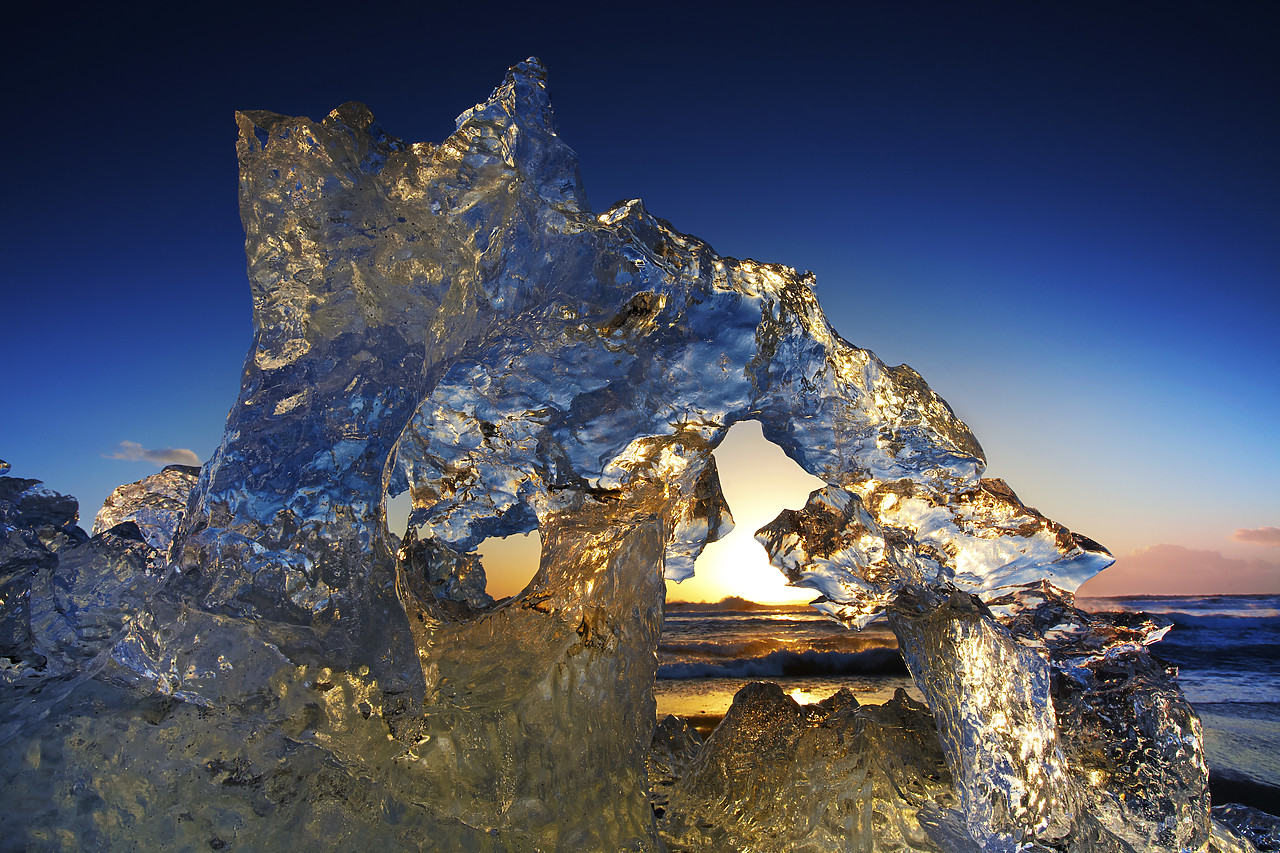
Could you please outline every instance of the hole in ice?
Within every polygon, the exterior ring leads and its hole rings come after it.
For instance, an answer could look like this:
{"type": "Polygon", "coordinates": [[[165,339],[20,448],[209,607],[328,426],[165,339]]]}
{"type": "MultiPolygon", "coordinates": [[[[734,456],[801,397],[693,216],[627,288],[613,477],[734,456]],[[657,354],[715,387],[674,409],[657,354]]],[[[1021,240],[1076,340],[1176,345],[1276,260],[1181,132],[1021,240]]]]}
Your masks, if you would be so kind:
{"type": "Polygon", "coordinates": [[[714,452],[723,493],[734,517],[735,527],[723,540],[707,545],[695,564],[695,577],[680,584],[668,583],[667,594],[671,601],[717,601],[732,595],[763,603],[806,603],[816,596],[812,590],[800,590],[787,586],[785,577],[770,564],[763,548],[754,538],[755,531],[775,519],[782,509],[803,507],[812,491],[826,486],[822,480],[807,473],[777,446],[765,438],[759,421],[744,421],[731,427],[725,439],[714,452]]]}
{"type": "MultiPolygon", "coordinates": [[[[501,537],[495,536],[483,540],[476,549],[486,576],[486,592],[496,600],[520,594],[534,577],[540,565],[541,539],[538,529],[528,532],[501,537]]],[[[404,536],[408,528],[412,505],[411,494],[407,492],[386,498],[386,522],[388,532],[394,537],[393,548],[404,536]]]]}
{"type": "Polygon", "coordinates": [[[399,495],[394,496],[388,495],[385,500],[386,514],[386,524],[388,532],[398,539],[402,539],[408,528],[408,520],[412,507],[411,493],[407,490],[399,495]]]}
{"type": "Polygon", "coordinates": [[[537,529],[531,532],[500,537],[491,537],[483,540],[477,548],[486,577],[486,592],[495,599],[519,595],[524,590],[537,572],[539,567],[541,551],[541,536],[537,529]]]}

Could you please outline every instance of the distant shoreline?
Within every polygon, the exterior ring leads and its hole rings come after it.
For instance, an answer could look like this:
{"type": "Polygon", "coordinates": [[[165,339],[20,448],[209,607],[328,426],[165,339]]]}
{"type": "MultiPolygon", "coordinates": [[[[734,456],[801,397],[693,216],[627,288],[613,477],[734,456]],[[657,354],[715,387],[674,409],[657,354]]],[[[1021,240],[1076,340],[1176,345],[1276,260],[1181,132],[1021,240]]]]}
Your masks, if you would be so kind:
{"type": "Polygon", "coordinates": [[[810,609],[810,605],[805,602],[769,604],[756,602],[736,596],[729,596],[717,602],[700,602],[668,601],[665,606],[667,610],[679,610],[703,612],[710,611],[739,611],[743,612],[760,611],[805,611],[810,609]]]}

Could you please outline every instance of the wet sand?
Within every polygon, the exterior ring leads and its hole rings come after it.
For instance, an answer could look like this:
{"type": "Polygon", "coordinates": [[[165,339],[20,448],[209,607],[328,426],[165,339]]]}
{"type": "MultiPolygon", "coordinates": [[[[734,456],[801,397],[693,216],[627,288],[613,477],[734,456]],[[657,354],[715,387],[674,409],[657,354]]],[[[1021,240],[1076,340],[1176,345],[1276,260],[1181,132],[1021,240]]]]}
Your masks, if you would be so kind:
{"type": "MultiPolygon", "coordinates": [[[[697,714],[683,717],[698,733],[704,740],[709,736],[724,718],[723,714],[697,714]]],[[[659,719],[666,717],[660,714],[659,719]]]]}
{"type": "Polygon", "coordinates": [[[1280,814],[1280,706],[1268,703],[1207,703],[1194,705],[1201,718],[1204,729],[1205,754],[1211,770],[1210,789],[1213,802],[1217,804],[1235,802],[1255,807],[1273,814],[1280,814]]]}

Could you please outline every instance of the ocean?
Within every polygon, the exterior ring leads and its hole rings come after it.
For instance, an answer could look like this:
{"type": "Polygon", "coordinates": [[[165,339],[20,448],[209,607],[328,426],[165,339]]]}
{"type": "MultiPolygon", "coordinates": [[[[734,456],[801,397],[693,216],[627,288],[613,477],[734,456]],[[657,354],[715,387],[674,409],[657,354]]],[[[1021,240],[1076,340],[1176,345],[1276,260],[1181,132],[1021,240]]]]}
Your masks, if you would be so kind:
{"type": "MultiPolygon", "coordinates": [[[[801,704],[820,701],[843,687],[851,690],[863,704],[882,704],[901,686],[916,700],[922,700],[899,656],[895,638],[882,620],[854,633],[805,606],[757,610],[699,609],[670,605],[661,637],[656,694],[659,718],[671,713],[686,717],[705,737],[724,714],[738,689],[750,681],[775,681],[801,704]]],[[[1280,814],[1280,596],[1079,598],[1076,605],[1089,612],[1143,611],[1173,625],[1163,640],[1150,646],[1154,655],[1178,668],[1178,682],[1204,723],[1206,755],[1214,778],[1214,800],[1225,801],[1225,796],[1280,814]]]]}

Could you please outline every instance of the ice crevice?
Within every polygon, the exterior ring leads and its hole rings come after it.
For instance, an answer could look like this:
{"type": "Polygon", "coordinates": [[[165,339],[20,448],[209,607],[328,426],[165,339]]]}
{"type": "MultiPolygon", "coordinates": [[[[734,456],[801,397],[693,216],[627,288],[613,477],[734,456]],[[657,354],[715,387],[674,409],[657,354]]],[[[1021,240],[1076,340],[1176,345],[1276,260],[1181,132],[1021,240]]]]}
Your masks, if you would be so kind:
{"type": "Polygon", "coordinates": [[[86,536],[71,504],[13,476],[0,478],[4,598],[0,610],[6,785],[38,804],[8,836],[39,847],[58,830],[86,849],[249,843],[261,847],[511,850],[1229,850],[1230,835],[1210,819],[1198,719],[1146,647],[1155,632],[1076,611],[1071,592],[1112,561],[1105,549],[1025,506],[1004,481],[983,478],[984,454],[968,428],[911,367],[888,365],[838,336],[821,311],[811,273],[722,255],[630,200],[593,214],[572,151],[557,133],[543,66],[533,58],[513,67],[488,99],[459,115],[456,132],[437,146],[390,137],[364,105],[346,103],[319,121],[258,111],[239,113],[240,203],[254,304],[254,336],[222,443],[200,470],[172,469],[117,491],[86,536]],[[700,745],[676,721],[654,729],[655,650],[663,620],[664,578],[687,578],[700,551],[732,528],[712,453],[733,423],[758,419],[766,437],[827,486],[756,533],[774,564],[826,614],[855,628],[886,614],[926,701],[862,707],[847,693],[804,707],[766,686],[745,688],[721,728],[700,745]],[[539,569],[521,595],[494,602],[475,549],[487,538],[539,530],[539,569]],[[386,529],[386,498],[408,492],[412,506],[405,535],[386,529]],[[86,745],[124,739],[136,746],[104,756],[86,745]]]}

